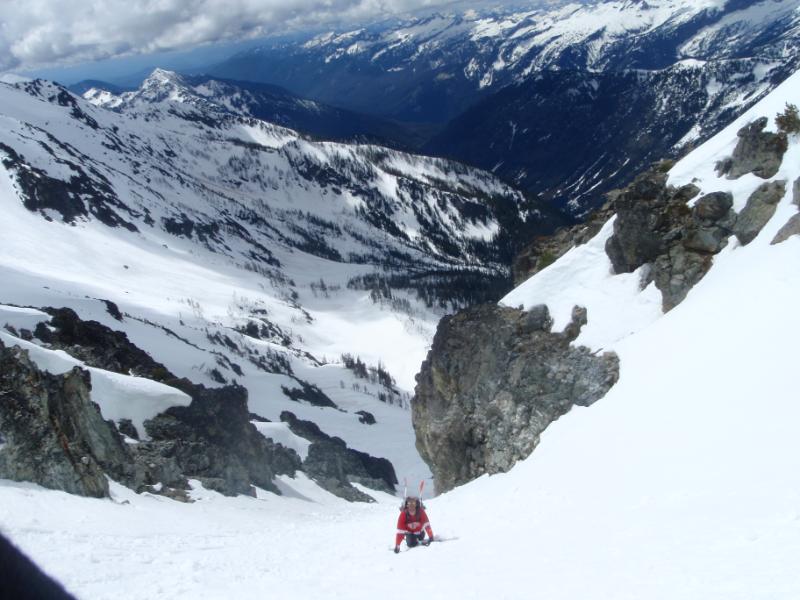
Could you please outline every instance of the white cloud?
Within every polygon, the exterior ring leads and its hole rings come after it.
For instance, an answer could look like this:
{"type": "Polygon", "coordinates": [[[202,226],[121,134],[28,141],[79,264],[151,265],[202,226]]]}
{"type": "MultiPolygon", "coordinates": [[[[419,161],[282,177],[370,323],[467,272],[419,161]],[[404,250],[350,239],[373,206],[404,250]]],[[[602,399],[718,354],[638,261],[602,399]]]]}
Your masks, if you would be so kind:
{"type": "Polygon", "coordinates": [[[188,48],[202,44],[238,40],[329,22],[343,23],[446,3],[446,0],[84,0],[78,3],[71,0],[1,0],[0,5],[0,72],[15,69],[21,70],[89,61],[129,55],[188,48]]]}

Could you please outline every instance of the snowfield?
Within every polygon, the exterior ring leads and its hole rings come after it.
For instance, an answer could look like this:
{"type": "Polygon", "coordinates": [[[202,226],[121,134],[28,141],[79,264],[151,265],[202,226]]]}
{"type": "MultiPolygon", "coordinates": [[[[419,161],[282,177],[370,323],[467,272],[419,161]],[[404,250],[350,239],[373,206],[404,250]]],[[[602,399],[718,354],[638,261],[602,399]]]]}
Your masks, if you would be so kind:
{"type": "MultiPolygon", "coordinates": [[[[664,316],[656,310],[661,299],[650,288],[640,292],[627,276],[611,277],[602,247],[607,228],[590,244],[570,252],[505,298],[509,305],[549,303],[558,323],[574,301],[588,305],[587,345],[615,350],[621,358],[620,380],[606,396],[589,408],[577,408],[549,427],[533,455],[506,474],[482,478],[426,502],[433,531],[449,541],[395,555],[391,552],[399,499],[367,490],[378,501],[372,505],[349,504],[326,493],[303,477],[281,479],[282,497],[260,492],[258,498],[226,498],[196,487],[189,505],[113,486],[113,500],[84,499],[22,483],[0,482],[0,529],[79,598],[185,598],[388,599],[418,596],[430,599],[667,600],[789,600],[800,597],[800,449],[797,368],[800,333],[800,235],[774,246],[769,241],[798,207],[792,205],[791,183],[800,177],[800,141],[795,136],[776,179],[788,178],[787,192],[770,224],[745,248],[732,241],[684,302],[664,316]]],[[[762,115],[771,116],[800,95],[800,73],[793,76],[738,121],[679,162],[672,171],[672,183],[696,182],[705,192],[731,190],[739,208],[754,182],[717,179],[712,161],[732,151],[740,125],[762,115]]],[[[408,422],[398,418],[391,453],[417,459],[408,422]]]]}

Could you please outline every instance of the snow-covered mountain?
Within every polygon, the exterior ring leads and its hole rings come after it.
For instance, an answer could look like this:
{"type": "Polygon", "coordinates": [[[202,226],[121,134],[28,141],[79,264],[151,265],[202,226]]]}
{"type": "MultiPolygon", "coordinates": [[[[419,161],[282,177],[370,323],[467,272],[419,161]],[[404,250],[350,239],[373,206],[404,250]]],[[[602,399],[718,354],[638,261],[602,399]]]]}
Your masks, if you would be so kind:
{"type": "Polygon", "coordinates": [[[185,405],[186,393],[98,366],[87,358],[66,358],[39,335],[29,336],[39,322],[52,322],[42,307],[69,307],[81,318],[120,332],[174,375],[205,386],[240,385],[248,391],[250,412],[273,423],[257,425],[266,435],[290,448],[307,449],[309,441],[290,432],[283,412],[320,424],[325,434],[341,438],[354,449],[390,460],[399,476],[426,477],[427,466],[405,450],[413,444],[408,405],[414,377],[439,318],[447,310],[494,295],[508,283],[509,233],[529,216],[522,196],[487,173],[439,159],[424,158],[376,146],[313,141],[295,131],[240,114],[189,87],[176,75],[157,70],[138,91],[121,97],[114,110],[98,107],[54,84],[40,80],[0,85],[0,198],[3,208],[0,264],[1,341],[7,346],[22,345],[59,374],[77,365],[93,368],[93,388],[106,419],[131,421],[141,436],[143,421],[169,405],[185,405]]]}
{"type": "MultiPolygon", "coordinates": [[[[614,275],[605,244],[616,229],[612,218],[591,241],[570,251],[507,296],[504,305],[548,305],[556,331],[568,324],[573,305],[586,306],[588,322],[577,341],[595,350],[613,350],[620,358],[620,379],[606,396],[587,408],[575,408],[548,428],[535,452],[507,473],[483,477],[425,503],[436,535],[446,541],[398,555],[392,554],[398,499],[375,492],[376,504],[350,504],[326,494],[302,477],[279,479],[287,494],[226,498],[195,485],[191,506],[112,486],[113,501],[85,499],[24,484],[0,482],[0,519],[4,532],[81,598],[116,598],[122,584],[135,597],[257,598],[267,590],[279,597],[407,598],[407,573],[413,573],[413,590],[432,598],[523,597],[539,594],[552,598],[694,598],[736,600],[798,597],[800,584],[792,568],[800,558],[800,448],[797,435],[796,348],[800,324],[794,317],[800,292],[800,235],[778,242],[775,235],[798,216],[800,138],[790,134],[779,166],[771,174],[727,176],[716,166],[734,153],[742,128],[764,116],[774,131],[776,115],[800,94],[800,74],[795,74],[723,131],[678,162],[668,174],[671,186],[696,185],[698,200],[715,192],[730,194],[732,210],[742,217],[756,190],[785,181],[783,192],[770,206],[764,226],[744,243],[732,236],[682,302],[664,315],[660,293],[643,269],[614,275]]],[[[135,298],[152,302],[152,315],[170,315],[181,288],[196,290],[207,322],[221,317],[235,288],[237,297],[266,298],[258,283],[237,278],[235,269],[216,270],[206,251],[161,237],[169,247],[147,245],[140,235],[80,221],[71,227],[23,209],[9,179],[5,180],[4,217],[14,224],[4,234],[3,294],[21,298],[66,298],[110,323],[101,304],[83,295],[114,298],[130,311],[135,298]],[[72,228],[96,240],[90,268],[76,269],[78,255],[88,264],[86,250],[70,247],[72,228]],[[190,250],[205,260],[191,269],[182,252],[190,250]],[[162,291],[145,293],[142,281],[162,291]]],[[[391,437],[392,426],[409,427],[400,419],[384,426],[374,448],[394,446],[398,456],[413,455],[410,436],[391,437]]],[[[321,331],[333,331],[333,315],[299,289],[321,331]]],[[[326,427],[352,428],[365,435],[348,413],[329,412],[326,427]]],[[[4,316],[20,327],[38,317],[26,309],[4,307],[4,316]]],[[[351,321],[345,330],[350,338],[384,336],[389,328],[354,328],[351,321]]],[[[357,400],[350,392],[337,394],[334,383],[324,389],[348,411],[357,400]]],[[[182,336],[203,321],[185,309],[182,336]]],[[[377,421],[391,418],[388,405],[377,421]]],[[[277,316],[279,303],[267,306],[277,316]]],[[[325,409],[304,409],[307,416],[325,409]]]]}
{"type": "Polygon", "coordinates": [[[301,98],[280,87],[268,84],[216,79],[209,76],[183,76],[157,68],[138,90],[126,91],[105,83],[88,81],[71,86],[70,90],[81,95],[96,105],[114,109],[127,109],[160,100],[171,95],[183,102],[191,102],[207,106],[223,107],[234,114],[255,118],[295,130],[322,140],[369,143],[403,149],[419,146],[425,139],[423,133],[390,120],[337,108],[318,102],[301,98]]]}
{"type": "Polygon", "coordinates": [[[800,4],[795,0],[697,1],[689,0],[659,0],[655,2],[612,1],[537,3],[506,5],[480,4],[398,22],[391,21],[360,29],[317,36],[302,43],[266,46],[245,52],[211,70],[218,75],[276,83],[302,95],[360,111],[412,121],[435,122],[444,127],[421,148],[426,153],[453,158],[488,170],[579,220],[603,203],[603,194],[624,183],[652,161],[668,156],[676,157],[719,130],[798,68],[800,57],[800,4]]]}
{"type": "Polygon", "coordinates": [[[800,20],[797,0],[748,0],[732,2],[721,0],[657,0],[652,2],[616,1],[480,4],[462,9],[457,3],[450,11],[399,21],[389,21],[349,31],[333,31],[301,42],[267,45],[243,52],[215,68],[215,74],[241,79],[276,83],[305,96],[369,112],[393,115],[411,120],[448,120],[473,103],[483,92],[494,91],[512,83],[520,83],[543,70],[617,71],[631,69],[659,70],[683,60],[711,61],[756,58],[773,67],[798,55],[797,37],[800,20]]]}

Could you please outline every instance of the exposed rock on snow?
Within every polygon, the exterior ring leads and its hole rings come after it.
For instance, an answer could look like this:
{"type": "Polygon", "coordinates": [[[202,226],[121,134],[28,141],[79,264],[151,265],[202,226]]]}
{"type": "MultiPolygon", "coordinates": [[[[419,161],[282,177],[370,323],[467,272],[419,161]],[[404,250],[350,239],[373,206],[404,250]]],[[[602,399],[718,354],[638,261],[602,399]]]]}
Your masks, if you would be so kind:
{"type": "Polygon", "coordinates": [[[39,369],[27,352],[17,347],[7,348],[0,340],[0,429],[4,442],[0,448],[0,478],[34,482],[46,487],[92,497],[108,496],[107,472],[114,477],[129,477],[132,473],[131,455],[111,425],[104,420],[97,405],[90,400],[90,373],[77,367],[62,375],[53,375],[39,369]]]}
{"type": "Polygon", "coordinates": [[[342,439],[325,434],[315,423],[299,419],[292,412],[284,411],[280,419],[288,424],[292,432],[311,441],[307,456],[302,465],[302,470],[322,487],[335,495],[347,500],[373,502],[372,498],[350,484],[358,483],[370,488],[392,493],[398,481],[392,464],[384,458],[373,457],[366,453],[349,448],[342,439]]]}
{"type": "Polygon", "coordinates": [[[545,428],[575,405],[588,406],[604,395],[618,378],[618,358],[611,352],[596,357],[587,348],[570,346],[586,320],[586,311],[575,307],[571,324],[561,333],[551,331],[552,320],[546,306],[538,306],[527,312],[495,305],[482,305],[442,319],[430,352],[417,379],[416,395],[412,407],[418,450],[432,468],[438,492],[446,491],[486,473],[504,472],[532,452],[545,428]]]}
{"type": "Polygon", "coordinates": [[[763,183],[748,199],[746,206],[739,215],[734,231],[742,246],[750,243],[758,234],[774,214],[778,203],[784,196],[786,189],[786,180],[763,183]]]}
{"type": "Polygon", "coordinates": [[[720,175],[725,175],[730,179],[735,179],[750,172],[764,179],[768,179],[774,176],[780,167],[782,158],[788,147],[787,134],[781,132],[776,133],[763,131],[768,122],[768,117],[761,117],[739,130],[738,135],[739,139],[732,156],[718,163],[717,170],[720,175]]]}
{"type": "Polygon", "coordinates": [[[235,385],[212,389],[183,380],[170,382],[191,396],[193,402],[187,407],[173,407],[145,423],[145,429],[153,442],[136,445],[142,452],[159,459],[154,462],[138,461],[145,470],[143,476],[146,483],[154,484],[159,482],[188,489],[186,478],[198,479],[206,487],[228,495],[253,493],[252,485],[279,493],[272,479],[279,474],[293,475],[300,466],[300,459],[294,451],[274,443],[262,436],[250,421],[246,389],[235,385]]]}
{"type": "Polygon", "coordinates": [[[696,196],[700,189],[690,183],[678,189],[666,186],[666,174],[652,170],[638,177],[630,186],[617,194],[612,203],[617,215],[614,225],[614,234],[605,245],[615,273],[629,273],[645,265],[651,265],[649,276],[644,283],[655,281],[656,286],[662,293],[664,310],[668,311],[681,302],[689,291],[710,269],[713,255],[725,247],[737,220],[736,213],[732,210],[733,198],[728,192],[717,192],[705,195],[690,209],[687,202],[696,196]]]}

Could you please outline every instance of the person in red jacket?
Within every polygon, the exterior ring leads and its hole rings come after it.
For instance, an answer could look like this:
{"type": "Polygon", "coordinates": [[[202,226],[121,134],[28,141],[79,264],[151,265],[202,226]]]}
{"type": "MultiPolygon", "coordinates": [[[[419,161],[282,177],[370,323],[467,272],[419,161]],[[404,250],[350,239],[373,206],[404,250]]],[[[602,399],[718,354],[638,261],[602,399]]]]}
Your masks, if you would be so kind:
{"type": "Polygon", "coordinates": [[[397,528],[394,552],[398,553],[400,549],[400,545],[404,537],[409,548],[414,547],[420,543],[427,546],[433,541],[434,537],[427,515],[422,504],[418,498],[414,497],[407,497],[401,508],[401,512],[397,524],[397,528]],[[428,539],[424,539],[427,532],[428,539]]]}

